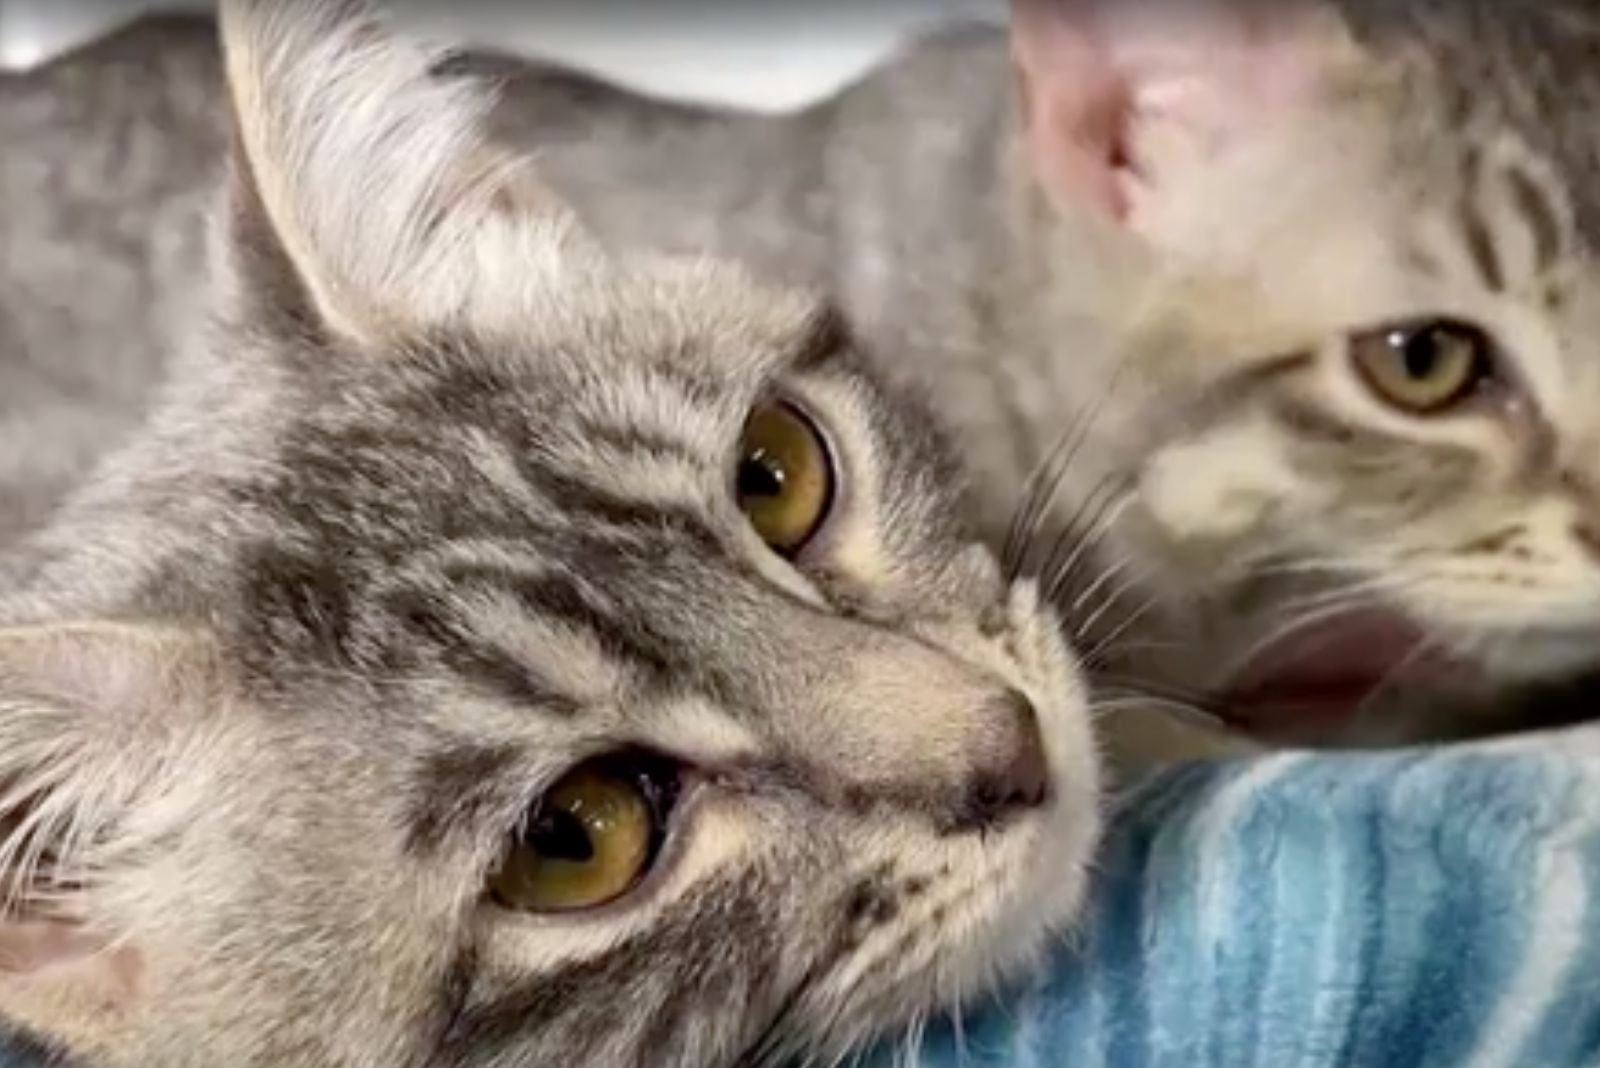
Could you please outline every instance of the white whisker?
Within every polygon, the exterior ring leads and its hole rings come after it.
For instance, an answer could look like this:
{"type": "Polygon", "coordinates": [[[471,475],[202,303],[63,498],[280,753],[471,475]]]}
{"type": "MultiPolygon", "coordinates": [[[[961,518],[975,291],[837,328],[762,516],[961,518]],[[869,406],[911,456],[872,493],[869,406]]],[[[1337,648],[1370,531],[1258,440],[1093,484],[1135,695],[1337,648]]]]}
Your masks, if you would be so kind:
{"type": "Polygon", "coordinates": [[[1151,574],[1146,568],[1123,583],[1111,593],[1097,609],[1077,628],[1080,636],[1091,635],[1100,621],[1130,593],[1147,583],[1151,574]]]}

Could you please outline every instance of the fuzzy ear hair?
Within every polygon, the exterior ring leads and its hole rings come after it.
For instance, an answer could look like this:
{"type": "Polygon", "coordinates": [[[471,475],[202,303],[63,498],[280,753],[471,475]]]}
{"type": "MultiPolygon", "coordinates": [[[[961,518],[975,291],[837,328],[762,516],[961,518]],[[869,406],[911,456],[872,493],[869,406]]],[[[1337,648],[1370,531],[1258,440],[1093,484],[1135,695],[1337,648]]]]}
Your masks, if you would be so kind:
{"type": "Polygon", "coordinates": [[[493,95],[480,81],[439,73],[447,54],[399,39],[361,0],[224,0],[220,17],[227,75],[235,119],[234,237],[251,245],[244,253],[259,260],[261,241],[272,240],[322,324],[356,341],[381,342],[461,316],[478,289],[486,263],[547,260],[568,229],[568,215],[533,177],[527,159],[496,148],[485,134],[493,95]],[[499,257],[485,245],[497,241],[513,245],[499,257]]]}
{"type": "Polygon", "coordinates": [[[9,1018],[46,1036],[68,1037],[91,1024],[94,1013],[124,1005],[138,985],[139,949],[93,907],[106,876],[134,844],[149,840],[150,817],[134,820],[136,810],[159,811],[159,793],[182,778],[174,742],[205,722],[199,711],[218,702],[218,677],[209,642],[183,632],[113,623],[0,629],[0,1006],[9,1018]]]}
{"type": "Polygon", "coordinates": [[[1322,0],[1012,0],[1012,39],[1027,146],[1037,178],[1060,207],[1070,210],[1087,206],[1127,222],[1143,196],[1161,196],[1164,186],[1185,181],[1186,171],[1310,102],[1358,52],[1341,18],[1322,0]]]}

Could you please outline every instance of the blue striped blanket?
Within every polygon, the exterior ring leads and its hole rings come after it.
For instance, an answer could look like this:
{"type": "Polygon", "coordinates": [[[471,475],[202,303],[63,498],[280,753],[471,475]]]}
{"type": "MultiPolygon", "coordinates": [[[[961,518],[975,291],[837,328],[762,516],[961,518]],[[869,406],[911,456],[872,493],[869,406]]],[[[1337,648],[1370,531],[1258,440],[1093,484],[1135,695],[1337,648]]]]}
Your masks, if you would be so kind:
{"type": "Polygon", "coordinates": [[[1062,948],[1051,970],[987,1006],[973,1006],[958,1029],[947,1022],[911,1050],[901,1043],[875,1057],[874,1067],[966,1068],[1579,1068],[1600,1064],[1600,738],[1591,733],[1511,746],[1383,755],[1275,756],[1253,763],[1183,768],[1145,786],[1124,801],[1106,854],[1093,919],[1078,945],[1062,948]]]}
{"type": "MultiPolygon", "coordinates": [[[[1600,733],[1510,746],[1362,756],[1282,756],[1177,770],[1136,790],[1120,804],[1102,864],[1094,912],[1081,937],[1032,981],[927,1032],[915,1046],[892,1042],[869,1059],[874,1068],[1600,1068],[1600,733]]],[[[7,1058],[0,1053],[0,1068],[40,1068],[7,1058]]]]}

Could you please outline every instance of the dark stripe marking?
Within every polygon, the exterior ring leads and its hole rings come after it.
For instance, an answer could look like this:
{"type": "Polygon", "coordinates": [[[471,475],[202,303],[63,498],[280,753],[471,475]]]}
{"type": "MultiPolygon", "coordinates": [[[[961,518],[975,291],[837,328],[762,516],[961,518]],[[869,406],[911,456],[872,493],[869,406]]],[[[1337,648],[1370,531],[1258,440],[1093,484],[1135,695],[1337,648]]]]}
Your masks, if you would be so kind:
{"type": "Polygon", "coordinates": [[[1492,232],[1480,212],[1478,206],[1470,195],[1463,198],[1458,211],[1458,219],[1469,254],[1485,286],[1493,292],[1503,292],[1506,284],[1504,268],[1499,259],[1492,232]]]}
{"type": "Polygon", "coordinates": [[[518,753],[510,747],[488,747],[466,744],[449,747],[428,757],[415,777],[408,806],[405,847],[412,855],[433,855],[453,836],[478,830],[485,819],[504,808],[506,781],[518,762],[518,753]]]}
{"type": "Polygon", "coordinates": [[[390,596],[385,608],[412,633],[429,641],[438,651],[441,664],[470,683],[517,706],[565,717],[576,715],[581,709],[581,703],[539,672],[536,667],[501,646],[477,637],[456,607],[430,591],[414,589],[390,596]]]}

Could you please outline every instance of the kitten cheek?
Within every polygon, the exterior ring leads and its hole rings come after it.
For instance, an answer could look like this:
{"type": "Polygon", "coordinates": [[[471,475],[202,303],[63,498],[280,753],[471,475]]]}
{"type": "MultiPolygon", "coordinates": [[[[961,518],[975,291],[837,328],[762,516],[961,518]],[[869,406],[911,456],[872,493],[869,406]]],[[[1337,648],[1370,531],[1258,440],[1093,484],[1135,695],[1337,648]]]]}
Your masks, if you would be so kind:
{"type": "Polygon", "coordinates": [[[1176,446],[1157,455],[1140,474],[1139,495],[1147,516],[1170,542],[1187,550],[1228,545],[1261,526],[1282,502],[1296,493],[1288,473],[1276,459],[1276,451],[1260,434],[1242,433],[1214,437],[1176,446]]]}

